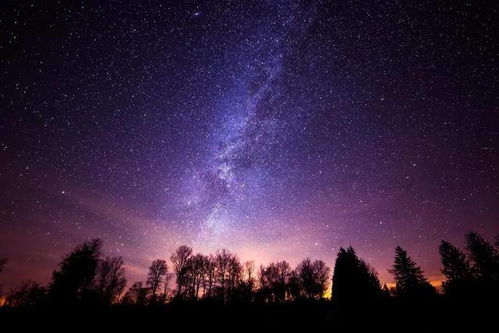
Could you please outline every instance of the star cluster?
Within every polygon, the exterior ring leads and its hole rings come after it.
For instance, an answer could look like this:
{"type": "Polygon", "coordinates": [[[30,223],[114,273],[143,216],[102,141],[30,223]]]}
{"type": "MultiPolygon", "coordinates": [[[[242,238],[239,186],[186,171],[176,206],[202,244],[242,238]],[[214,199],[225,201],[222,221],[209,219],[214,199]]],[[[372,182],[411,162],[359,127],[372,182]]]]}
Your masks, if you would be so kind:
{"type": "Polygon", "coordinates": [[[285,259],[294,264],[307,255],[333,264],[338,247],[351,245],[378,270],[382,281],[389,282],[394,246],[403,245],[423,267],[431,280],[440,279],[437,245],[442,238],[462,245],[463,234],[473,229],[489,238],[499,232],[499,153],[498,79],[496,10],[485,2],[447,1],[386,1],[194,1],[84,2],[79,3],[23,1],[2,4],[0,14],[0,256],[10,259],[3,276],[7,287],[29,278],[46,282],[60,257],[77,243],[90,238],[101,237],[109,254],[122,255],[127,263],[130,280],[141,279],[152,258],[168,258],[175,247],[184,243],[205,254],[224,247],[258,263],[285,259]]]}

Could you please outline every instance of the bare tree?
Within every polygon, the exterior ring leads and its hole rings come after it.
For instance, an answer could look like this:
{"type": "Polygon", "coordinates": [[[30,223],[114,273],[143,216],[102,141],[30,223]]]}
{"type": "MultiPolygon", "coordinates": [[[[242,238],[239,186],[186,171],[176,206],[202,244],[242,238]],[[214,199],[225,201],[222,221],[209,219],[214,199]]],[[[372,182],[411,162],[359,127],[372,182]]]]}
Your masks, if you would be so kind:
{"type": "Polygon", "coordinates": [[[272,302],[284,302],[286,299],[288,288],[289,277],[290,277],[292,271],[290,265],[285,261],[275,263],[271,263],[266,267],[260,267],[260,287],[262,291],[262,295],[265,295],[266,300],[272,302]]]}
{"type": "Polygon", "coordinates": [[[275,263],[276,271],[276,279],[273,287],[274,291],[277,301],[281,302],[285,301],[287,296],[288,290],[288,284],[290,275],[292,270],[289,264],[285,261],[275,263]]]}
{"type": "Polygon", "coordinates": [[[275,300],[274,294],[272,289],[274,276],[273,271],[274,273],[274,264],[270,263],[269,265],[265,266],[261,265],[259,268],[259,275],[258,273],[259,281],[259,293],[262,299],[266,302],[274,302],[275,300]]]}
{"type": "Polygon", "coordinates": [[[228,276],[232,257],[230,253],[224,249],[221,251],[217,251],[215,258],[215,267],[216,271],[215,272],[216,280],[218,287],[220,291],[219,293],[221,298],[224,299],[228,276]]]}
{"type": "Polygon", "coordinates": [[[167,302],[170,289],[169,288],[169,283],[173,276],[173,273],[168,272],[165,274],[163,288],[163,292],[160,298],[160,302],[162,303],[166,303],[167,302]]]}
{"type": "Polygon", "coordinates": [[[138,281],[140,282],[135,282],[128,290],[123,298],[122,302],[125,304],[141,305],[142,306],[147,304],[147,302],[148,296],[150,292],[149,288],[145,287],[142,281],[138,281]]]}
{"type": "Polygon", "coordinates": [[[239,260],[235,255],[224,249],[217,252],[215,258],[215,276],[218,293],[219,298],[224,302],[228,300],[228,299],[234,291],[241,279],[242,275],[242,266],[239,260]]]}
{"type": "Polygon", "coordinates": [[[301,298],[303,295],[303,291],[299,275],[296,269],[290,272],[288,279],[288,285],[287,287],[290,299],[295,300],[301,298]]]}
{"type": "Polygon", "coordinates": [[[244,276],[245,282],[247,282],[251,287],[253,289],[255,283],[255,279],[254,275],[255,267],[254,261],[247,261],[243,264],[244,268],[244,276]]]}
{"type": "Polygon", "coordinates": [[[186,278],[187,270],[189,262],[188,263],[189,258],[192,254],[192,248],[182,245],[171,255],[170,259],[172,263],[174,272],[176,276],[177,287],[177,291],[176,293],[179,297],[185,290],[187,288],[185,279],[186,278]]]}
{"type": "Polygon", "coordinates": [[[189,258],[188,280],[190,281],[190,297],[193,299],[198,299],[201,287],[204,289],[206,274],[209,258],[201,254],[196,255],[189,258]]]}
{"type": "Polygon", "coordinates": [[[253,261],[246,261],[242,266],[242,271],[241,273],[242,277],[237,288],[237,291],[234,296],[234,300],[240,302],[247,303],[251,302],[254,298],[255,282],[254,272],[255,270],[255,266],[253,261]]]}
{"type": "Polygon", "coordinates": [[[108,257],[99,262],[95,282],[95,289],[101,302],[105,304],[110,304],[116,301],[123,291],[126,285],[125,271],[123,259],[120,257],[108,257]]]}
{"type": "Polygon", "coordinates": [[[149,268],[149,270],[146,283],[150,290],[151,294],[152,302],[156,302],[156,294],[158,290],[164,282],[164,278],[167,273],[168,267],[165,260],[157,259],[154,260],[149,268]]]}
{"type": "Polygon", "coordinates": [[[215,257],[211,254],[207,259],[206,265],[205,293],[205,297],[212,298],[213,296],[213,291],[214,287],[216,270],[215,257]]]}
{"type": "Polygon", "coordinates": [[[326,263],[321,260],[314,260],[313,263],[313,268],[316,284],[316,297],[321,298],[324,294],[329,286],[330,268],[326,264],[326,263]]]}
{"type": "Polygon", "coordinates": [[[228,297],[233,298],[238,289],[241,284],[243,276],[243,267],[239,260],[237,256],[232,255],[230,262],[228,276],[228,297]]]}
{"type": "Polygon", "coordinates": [[[311,261],[311,258],[307,258],[298,265],[296,269],[302,286],[303,292],[306,297],[310,299],[317,299],[322,297],[326,291],[328,286],[329,274],[330,270],[323,261],[319,260],[311,261]]]}

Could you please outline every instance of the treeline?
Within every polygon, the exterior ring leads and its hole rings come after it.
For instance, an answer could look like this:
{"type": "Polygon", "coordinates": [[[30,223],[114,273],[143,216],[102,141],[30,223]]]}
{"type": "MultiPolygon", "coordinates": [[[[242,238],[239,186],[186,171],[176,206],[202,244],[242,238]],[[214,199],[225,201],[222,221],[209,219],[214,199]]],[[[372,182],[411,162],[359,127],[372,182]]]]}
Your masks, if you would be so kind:
{"type": "Polygon", "coordinates": [[[266,266],[260,266],[256,272],[254,262],[247,262],[241,263],[237,256],[225,250],[218,251],[215,255],[192,254],[192,249],[186,246],[181,246],[170,257],[173,273],[176,279],[176,289],[169,293],[168,289],[170,277],[168,273],[168,266],[164,260],[155,260],[150,267],[146,282],[135,282],[122,298],[122,303],[143,305],[172,300],[194,301],[207,299],[224,303],[247,302],[257,301],[264,302],[276,302],[300,298],[319,299],[327,290],[329,275],[329,269],[323,261],[305,259],[294,269],[285,261],[270,264],[266,266]],[[157,293],[162,287],[163,293],[157,293]]]}
{"type": "MultiPolygon", "coordinates": [[[[151,306],[179,302],[215,302],[220,304],[277,303],[322,300],[332,282],[332,299],[334,303],[346,308],[362,304],[369,304],[392,298],[411,301],[431,300],[440,297],[424,275],[423,271],[404,249],[396,247],[392,272],[396,286],[390,290],[386,285],[382,286],[375,268],[359,258],[352,247],[339,249],[332,276],[329,268],[323,261],[306,258],[293,269],[285,260],[256,268],[253,262],[241,262],[236,255],[226,250],[217,251],[214,255],[194,254],[190,247],[181,246],[170,256],[171,268],[164,259],[153,260],[149,268],[145,281],[134,282],[127,290],[124,263],[122,257],[102,257],[102,240],[95,239],[84,243],[65,256],[59,266],[53,273],[51,282],[45,287],[35,282],[27,282],[5,294],[5,305],[12,307],[106,307],[116,304],[135,306],[151,306]]],[[[498,296],[499,276],[499,236],[493,245],[476,233],[468,233],[465,242],[465,252],[448,242],[442,241],[439,248],[443,273],[446,278],[443,287],[445,297],[466,300],[478,297],[494,297],[498,296]]],[[[0,263],[0,273],[7,262],[4,258],[0,263]]]]}

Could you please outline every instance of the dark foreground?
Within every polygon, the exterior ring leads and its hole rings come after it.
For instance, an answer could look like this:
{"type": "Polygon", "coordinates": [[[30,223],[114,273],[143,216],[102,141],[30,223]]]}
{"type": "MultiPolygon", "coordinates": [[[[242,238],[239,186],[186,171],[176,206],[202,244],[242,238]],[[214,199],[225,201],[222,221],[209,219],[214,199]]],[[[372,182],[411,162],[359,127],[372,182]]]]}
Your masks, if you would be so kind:
{"type": "Polygon", "coordinates": [[[279,304],[253,304],[225,305],[209,303],[177,304],[143,307],[121,305],[103,309],[28,309],[0,308],[0,321],[3,327],[12,327],[15,331],[26,328],[47,329],[62,329],[69,332],[74,330],[101,331],[105,329],[128,329],[164,331],[171,329],[177,330],[198,331],[269,331],[298,330],[306,332],[323,331],[348,331],[356,329],[396,330],[402,332],[418,330],[424,332],[436,329],[446,332],[465,329],[493,331],[492,327],[497,327],[498,301],[488,304],[480,302],[450,302],[442,298],[426,302],[407,304],[399,300],[395,299],[369,306],[365,304],[351,306],[347,309],[341,308],[330,302],[295,303],[279,304]]]}

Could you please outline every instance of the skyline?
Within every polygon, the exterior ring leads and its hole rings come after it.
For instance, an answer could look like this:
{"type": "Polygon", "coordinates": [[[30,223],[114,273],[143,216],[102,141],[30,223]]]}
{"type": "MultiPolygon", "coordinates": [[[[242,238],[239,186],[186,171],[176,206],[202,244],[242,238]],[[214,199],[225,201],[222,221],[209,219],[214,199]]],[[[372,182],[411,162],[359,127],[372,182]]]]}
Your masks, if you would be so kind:
{"type": "Polygon", "coordinates": [[[332,268],[340,246],[353,246],[361,257],[377,269],[383,284],[394,281],[387,270],[392,266],[395,246],[403,246],[433,281],[441,280],[438,246],[442,238],[462,248],[465,233],[474,230],[490,240],[499,233],[499,153],[499,122],[497,103],[497,49],[494,14],[483,5],[390,2],[381,7],[370,3],[314,1],[200,2],[177,3],[151,1],[146,3],[44,4],[24,2],[1,5],[2,28],[0,146],[0,257],[9,258],[0,282],[6,288],[17,286],[25,278],[47,283],[62,255],[89,238],[103,238],[106,254],[124,256],[129,282],[143,280],[152,259],[167,259],[176,247],[185,244],[206,255],[224,247],[244,260],[253,259],[257,265],[287,259],[293,266],[306,257],[323,260],[332,268]]]}

